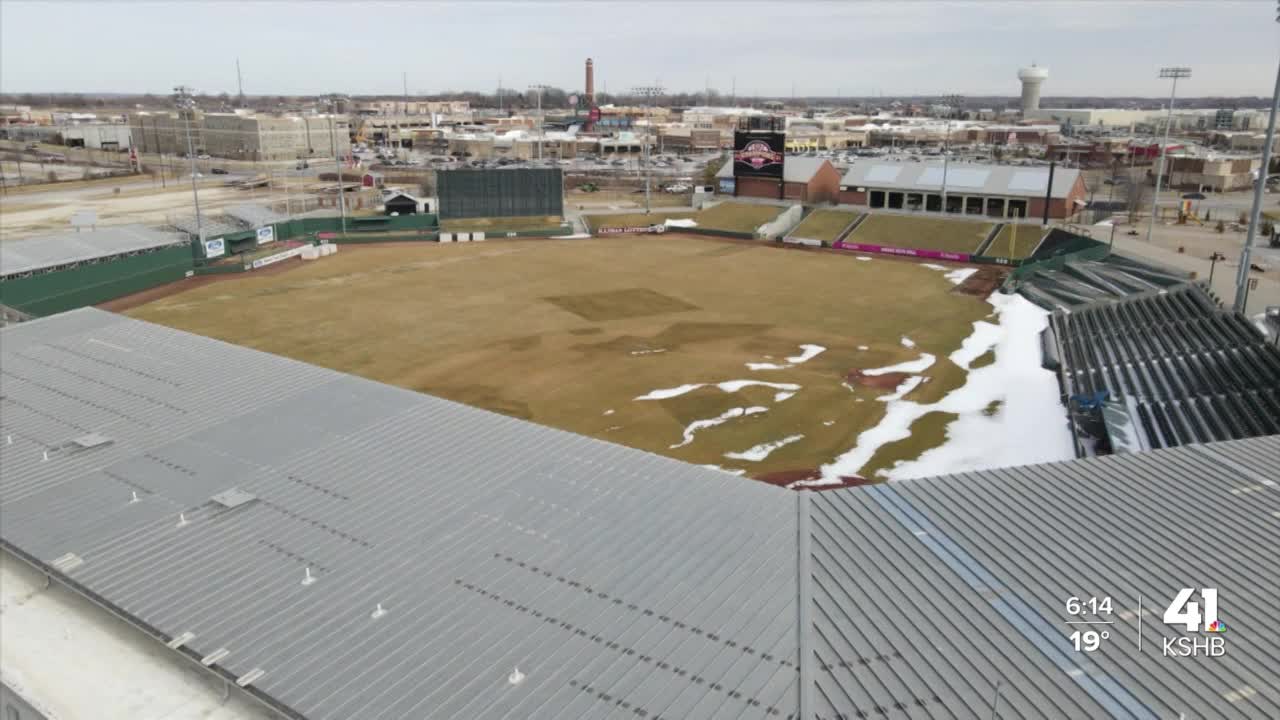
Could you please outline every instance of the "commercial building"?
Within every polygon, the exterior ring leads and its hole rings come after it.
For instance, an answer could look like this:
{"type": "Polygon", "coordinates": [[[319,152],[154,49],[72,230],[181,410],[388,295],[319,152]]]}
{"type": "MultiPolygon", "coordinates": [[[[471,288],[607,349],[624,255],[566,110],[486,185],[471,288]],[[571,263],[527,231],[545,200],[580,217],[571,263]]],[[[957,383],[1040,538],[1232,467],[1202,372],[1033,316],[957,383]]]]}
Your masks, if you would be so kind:
{"type": "Polygon", "coordinates": [[[121,151],[128,150],[132,145],[132,133],[129,125],[112,123],[87,123],[65,126],[61,128],[63,143],[68,146],[110,151],[121,151]]]}
{"type": "Polygon", "coordinates": [[[839,199],[840,173],[830,161],[824,158],[801,156],[785,156],[781,181],[763,177],[734,177],[732,162],[726,162],[716,174],[719,193],[737,196],[767,199],[784,199],[810,204],[835,202],[839,199]]]}
{"type": "MultiPolygon", "coordinates": [[[[335,145],[339,155],[350,151],[350,133],[348,120],[342,116],[312,115],[278,115],[256,114],[250,111],[238,111],[233,113],[196,113],[191,126],[192,144],[197,152],[224,158],[257,161],[292,160],[300,158],[332,156],[335,145]]],[[[186,122],[173,113],[130,113],[129,126],[133,140],[140,151],[148,153],[183,154],[187,153],[186,122]]]]}
{"type": "Polygon", "coordinates": [[[1024,118],[1030,120],[1050,121],[1061,124],[1069,123],[1076,127],[1087,126],[1116,127],[1134,129],[1137,125],[1150,122],[1153,117],[1160,114],[1161,110],[1148,110],[1101,108],[1082,108],[1074,109],[1052,108],[1041,108],[1024,112],[1024,118]]]}
{"type": "Polygon", "coordinates": [[[6,676],[42,679],[15,689],[32,707],[63,707],[65,717],[388,718],[740,718],[744,720],[882,717],[1175,718],[1181,712],[1240,720],[1280,716],[1277,668],[1253,651],[1280,643],[1269,605],[1279,509],[1280,437],[1271,436],[827,491],[795,492],[87,307],[0,331],[5,384],[0,502],[6,599],[13,584],[30,593],[4,612],[6,676]],[[1192,497],[1214,515],[1204,532],[1224,548],[1196,569],[1197,587],[1222,587],[1229,650],[1206,679],[1203,663],[1162,656],[1161,638],[1210,639],[1160,622],[1159,613],[1188,582],[1186,549],[1172,539],[1168,509],[1192,497]],[[1100,587],[1114,603],[1110,639],[1090,653],[1069,650],[1063,603],[1082,588],[1100,587]],[[100,643],[107,624],[149,645],[145,670],[100,643]],[[201,682],[171,682],[178,662],[228,694],[228,705],[211,709],[201,682]]]}
{"type": "Polygon", "coordinates": [[[867,162],[855,164],[840,181],[840,203],[877,209],[917,210],[929,213],[943,213],[943,180],[946,180],[946,212],[954,214],[1036,218],[1044,216],[1046,208],[1050,219],[1067,219],[1076,214],[1083,205],[1086,192],[1083,178],[1079,170],[1059,167],[1053,169],[1051,189],[1049,167],[1029,167],[959,163],[950,163],[945,169],[941,163],[895,163],[867,162]]]}
{"type": "Polygon", "coordinates": [[[188,125],[191,137],[191,146],[199,152],[204,147],[203,134],[203,112],[195,111],[193,120],[179,119],[177,112],[161,112],[141,111],[128,114],[128,121],[132,142],[139,152],[154,154],[184,154],[188,152],[188,125]]]}
{"type": "Polygon", "coordinates": [[[732,143],[732,131],[715,129],[703,129],[686,126],[684,127],[667,127],[660,129],[658,136],[658,144],[662,151],[682,153],[691,153],[712,152],[731,147],[732,143]]]}
{"type": "Polygon", "coordinates": [[[1167,158],[1166,165],[1165,185],[1172,188],[1192,190],[1211,190],[1217,192],[1233,190],[1247,190],[1252,188],[1257,171],[1261,166],[1261,159],[1257,157],[1175,157],[1167,158]]]}

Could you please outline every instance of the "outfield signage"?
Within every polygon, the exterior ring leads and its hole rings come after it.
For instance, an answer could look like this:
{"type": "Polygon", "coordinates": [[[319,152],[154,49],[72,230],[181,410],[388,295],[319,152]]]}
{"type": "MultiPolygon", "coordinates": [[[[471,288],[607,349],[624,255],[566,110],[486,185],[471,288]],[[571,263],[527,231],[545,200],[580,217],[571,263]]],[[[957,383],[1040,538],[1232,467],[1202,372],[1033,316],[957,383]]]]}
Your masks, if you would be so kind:
{"type": "Polygon", "coordinates": [[[258,228],[256,232],[256,241],[258,245],[266,244],[274,241],[275,239],[274,226],[268,226],[266,227],[258,228]]]}
{"type": "Polygon", "coordinates": [[[906,248],[842,241],[832,243],[832,247],[836,249],[915,257],[962,262],[971,262],[971,255],[967,254],[924,249],[906,248]]]}
{"type": "Polygon", "coordinates": [[[218,239],[204,241],[205,258],[209,259],[219,257],[225,255],[225,240],[220,238],[218,239]]]}
{"type": "Polygon", "coordinates": [[[309,246],[305,244],[294,248],[254,260],[251,265],[251,269],[256,269],[282,261],[302,254],[303,250],[309,246]]]}
{"type": "Polygon", "coordinates": [[[600,228],[596,230],[596,234],[625,234],[648,233],[664,233],[667,229],[664,224],[654,224],[656,225],[625,227],[610,227],[600,228]]]}
{"type": "Polygon", "coordinates": [[[785,154],[785,134],[780,132],[762,131],[736,131],[734,138],[733,173],[735,177],[749,176],[782,179],[785,154]]]}

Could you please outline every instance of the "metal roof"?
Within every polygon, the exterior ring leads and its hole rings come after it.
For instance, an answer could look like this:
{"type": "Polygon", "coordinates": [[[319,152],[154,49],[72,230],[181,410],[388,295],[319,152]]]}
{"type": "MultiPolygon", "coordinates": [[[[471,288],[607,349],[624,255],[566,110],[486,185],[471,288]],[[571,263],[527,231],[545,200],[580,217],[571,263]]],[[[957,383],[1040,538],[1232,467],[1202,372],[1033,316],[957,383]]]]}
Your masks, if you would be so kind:
{"type": "MultiPolygon", "coordinates": [[[[1280,713],[1274,581],[1280,566],[1270,549],[1280,543],[1280,437],[811,494],[797,493],[86,307],[0,330],[0,540],[6,548],[104,604],[284,714],[314,719],[431,717],[684,718],[986,717],[999,680],[1004,717],[1174,717],[1179,709],[1242,719],[1280,713]],[[1133,653],[1131,608],[1139,592],[1155,607],[1192,583],[1220,589],[1231,652],[1209,664],[1133,653]],[[1115,638],[1088,657],[1067,651],[1064,600],[1090,592],[1117,598],[1115,638]],[[1200,545],[1189,556],[1185,532],[1169,524],[1195,508],[1200,545]]],[[[1170,630],[1152,615],[1143,617],[1149,643],[1170,630]]]]}
{"type": "MultiPolygon", "coordinates": [[[[810,182],[824,164],[830,165],[830,161],[825,158],[802,156],[795,156],[787,155],[783,164],[784,182],[805,183],[810,182]]],[[[720,179],[734,178],[733,167],[733,162],[725,162],[717,172],[716,177],[720,179]]]]}
{"type": "Polygon", "coordinates": [[[1064,261],[1059,268],[1050,263],[1034,266],[1016,283],[1017,291],[1033,302],[1050,311],[1066,311],[1101,301],[1119,299],[1142,293],[1183,284],[1189,281],[1191,274],[1113,252],[1103,259],[1086,261],[1072,260],[1064,261]]]}
{"type": "MultiPolygon", "coordinates": [[[[1048,182],[1049,168],[963,163],[952,162],[947,165],[946,176],[948,190],[956,192],[968,191],[982,194],[1023,197],[1044,197],[1048,182]]],[[[941,189],[944,167],[939,163],[893,163],[856,161],[841,180],[841,186],[914,191],[937,191],[941,189]]],[[[1052,197],[1066,198],[1079,177],[1079,169],[1057,167],[1054,171],[1052,197]]]]}
{"type": "Polygon", "coordinates": [[[153,230],[141,225],[120,225],[79,232],[68,232],[38,236],[0,243],[0,275],[10,275],[38,270],[188,242],[182,234],[153,230]]]}
{"type": "Polygon", "coordinates": [[[290,219],[288,215],[279,213],[266,206],[254,204],[239,204],[222,209],[223,214],[243,224],[247,229],[263,227],[268,225],[285,222],[290,219]]]}

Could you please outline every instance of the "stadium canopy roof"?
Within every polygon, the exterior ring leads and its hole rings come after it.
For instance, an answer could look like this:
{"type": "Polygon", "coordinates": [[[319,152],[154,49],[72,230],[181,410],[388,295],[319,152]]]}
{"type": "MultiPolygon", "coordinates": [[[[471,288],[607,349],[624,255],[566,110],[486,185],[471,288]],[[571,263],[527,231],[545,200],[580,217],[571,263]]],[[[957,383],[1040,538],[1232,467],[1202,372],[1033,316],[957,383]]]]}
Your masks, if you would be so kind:
{"type": "MultiPolygon", "coordinates": [[[[981,164],[952,162],[946,169],[947,192],[959,195],[966,193],[1017,197],[1044,198],[1048,184],[1049,168],[981,164]]],[[[944,172],[943,163],[867,162],[854,162],[841,181],[843,187],[865,187],[870,189],[927,192],[937,192],[941,190],[944,172]]],[[[1052,198],[1066,198],[1080,176],[1079,169],[1057,167],[1054,171],[1052,198]]]]}
{"type": "Polygon", "coordinates": [[[5,276],[36,271],[68,264],[83,262],[188,242],[186,236],[176,233],[153,230],[140,225],[121,225],[76,232],[66,232],[32,237],[0,243],[0,276],[5,276]]]}
{"type": "Polygon", "coordinates": [[[111,609],[285,716],[310,718],[498,717],[777,718],[989,716],[996,701],[1002,717],[1255,718],[1280,714],[1274,593],[1280,540],[1280,436],[825,492],[797,493],[98,310],[82,309],[0,330],[1,409],[0,541],[6,549],[111,609]],[[1160,636],[1182,636],[1158,614],[1180,587],[1219,587],[1230,652],[1210,660],[1171,660],[1160,655],[1160,636]],[[1115,598],[1111,637],[1093,654],[1070,651],[1065,600],[1090,594],[1115,598]],[[1194,509],[1198,547],[1191,562],[1181,519],[1194,509]]]}

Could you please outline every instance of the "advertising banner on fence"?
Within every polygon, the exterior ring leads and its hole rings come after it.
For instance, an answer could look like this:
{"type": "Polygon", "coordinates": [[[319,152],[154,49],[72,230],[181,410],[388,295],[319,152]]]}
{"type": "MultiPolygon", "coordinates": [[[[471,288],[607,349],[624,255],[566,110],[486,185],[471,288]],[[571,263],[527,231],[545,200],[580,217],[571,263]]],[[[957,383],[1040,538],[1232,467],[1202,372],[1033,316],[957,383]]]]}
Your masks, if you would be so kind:
{"type": "Polygon", "coordinates": [[[783,168],[785,148],[785,134],[780,132],[762,131],[736,131],[734,138],[733,173],[735,177],[743,176],[766,177],[780,180],[783,176],[783,168]]]}
{"type": "Polygon", "coordinates": [[[840,241],[833,244],[833,248],[837,249],[915,257],[946,260],[960,262],[970,262],[972,257],[968,254],[947,252],[934,250],[895,247],[851,242],[840,241]]]}
{"type": "Polygon", "coordinates": [[[275,239],[274,226],[268,226],[266,227],[258,228],[256,232],[256,240],[258,245],[266,244],[274,241],[275,239]]]}
{"type": "Polygon", "coordinates": [[[253,261],[251,266],[253,270],[282,261],[295,256],[301,255],[304,249],[313,246],[307,245],[301,245],[301,246],[267,256],[253,261]]]}
{"type": "Polygon", "coordinates": [[[221,238],[217,239],[204,241],[205,258],[210,259],[220,257],[225,255],[225,241],[221,238]]]}
{"type": "Polygon", "coordinates": [[[659,224],[654,225],[626,227],[604,227],[596,230],[596,234],[623,234],[646,233],[664,233],[667,229],[665,225],[659,224]]]}

